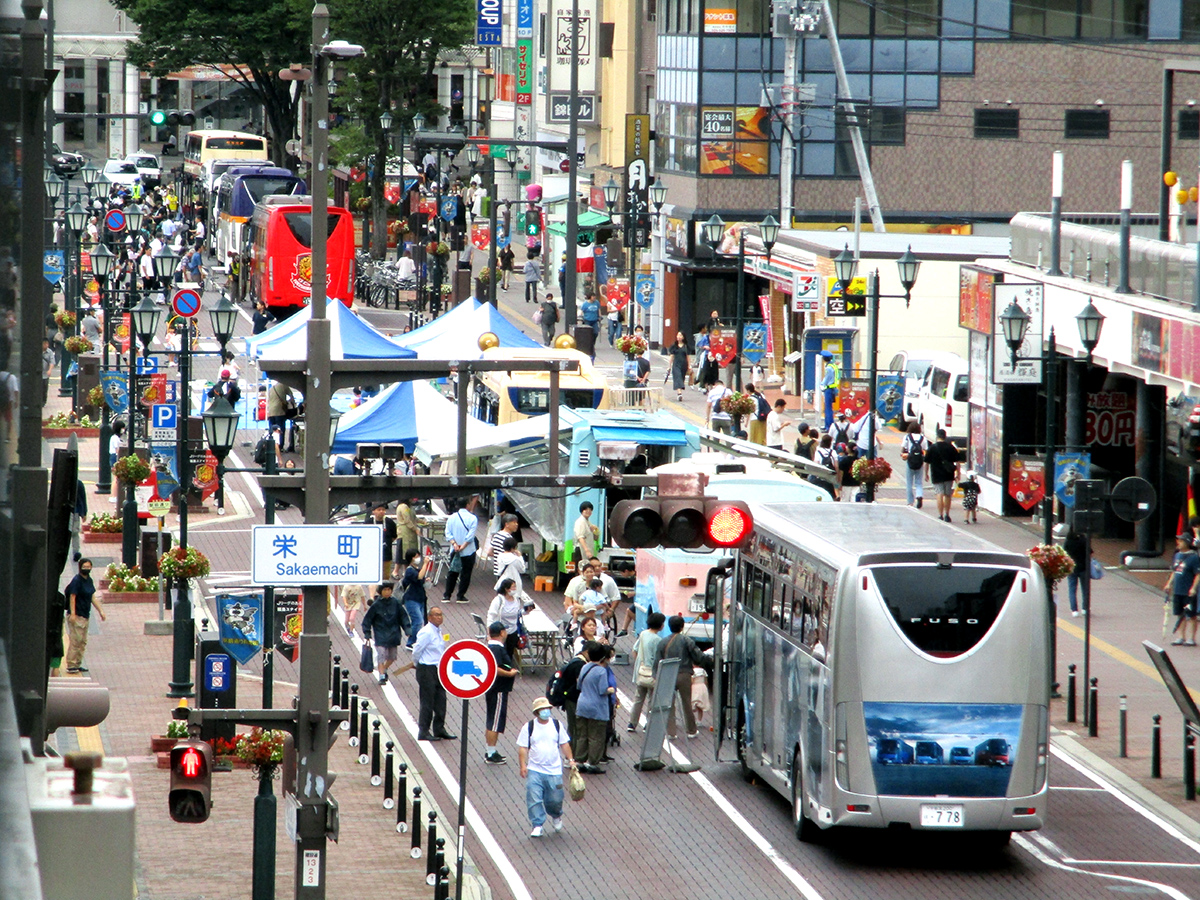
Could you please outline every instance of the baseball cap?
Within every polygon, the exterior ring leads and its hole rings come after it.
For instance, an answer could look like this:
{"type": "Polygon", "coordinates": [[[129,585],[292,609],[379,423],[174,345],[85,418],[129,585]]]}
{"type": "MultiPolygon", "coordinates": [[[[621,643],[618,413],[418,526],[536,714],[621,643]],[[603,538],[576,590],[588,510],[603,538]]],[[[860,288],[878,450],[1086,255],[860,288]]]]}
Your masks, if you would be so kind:
{"type": "Polygon", "coordinates": [[[220,373],[220,378],[228,378],[232,375],[229,369],[222,369],[220,373]]]}
{"type": "Polygon", "coordinates": [[[833,356],[832,352],[827,350],[821,351],[821,356],[826,359],[831,359],[833,356]]]}
{"type": "Polygon", "coordinates": [[[552,705],[548,699],[544,697],[537,697],[532,704],[532,711],[535,713],[541,709],[547,709],[552,708],[552,705]]]}
{"type": "Polygon", "coordinates": [[[1190,547],[1194,545],[1194,540],[1191,534],[1187,533],[1182,533],[1177,535],[1176,540],[1183,542],[1190,547]]]}
{"type": "Polygon", "coordinates": [[[847,414],[843,411],[839,411],[835,416],[839,419],[846,419],[848,418],[847,414]]]}

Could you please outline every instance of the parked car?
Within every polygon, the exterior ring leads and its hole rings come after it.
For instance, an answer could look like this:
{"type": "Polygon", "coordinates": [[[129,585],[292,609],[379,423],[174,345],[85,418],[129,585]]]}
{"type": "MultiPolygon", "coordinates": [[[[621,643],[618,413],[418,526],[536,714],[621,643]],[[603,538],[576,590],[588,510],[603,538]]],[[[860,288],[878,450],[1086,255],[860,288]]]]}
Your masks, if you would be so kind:
{"type": "Polygon", "coordinates": [[[161,165],[159,159],[155,155],[144,152],[136,152],[127,156],[125,161],[135,164],[141,176],[143,184],[148,187],[158,186],[161,180],[161,165]]]}
{"type": "Polygon", "coordinates": [[[103,180],[111,184],[130,186],[142,176],[135,164],[125,160],[111,159],[105,162],[102,172],[103,180]]]}
{"type": "Polygon", "coordinates": [[[970,431],[968,417],[969,383],[968,364],[963,358],[951,353],[942,353],[933,359],[922,381],[914,408],[917,421],[921,424],[923,432],[932,440],[938,428],[944,428],[951,439],[965,447],[970,431]]]}
{"type": "Polygon", "coordinates": [[[969,748],[960,746],[951,749],[949,761],[950,765],[972,765],[974,762],[973,754],[969,748]]]}
{"type": "Polygon", "coordinates": [[[904,399],[902,407],[900,426],[905,427],[908,421],[917,420],[916,404],[921,384],[934,358],[941,355],[945,355],[943,351],[925,350],[917,349],[915,350],[903,350],[895,354],[889,363],[888,370],[904,374],[904,399]]]}
{"type": "Polygon", "coordinates": [[[87,161],[81,154],[63,151],[57,143],[52,143],[51,161],[52,167],[56,174],[63,177],[68,177],[78,174],[87,161]]]}

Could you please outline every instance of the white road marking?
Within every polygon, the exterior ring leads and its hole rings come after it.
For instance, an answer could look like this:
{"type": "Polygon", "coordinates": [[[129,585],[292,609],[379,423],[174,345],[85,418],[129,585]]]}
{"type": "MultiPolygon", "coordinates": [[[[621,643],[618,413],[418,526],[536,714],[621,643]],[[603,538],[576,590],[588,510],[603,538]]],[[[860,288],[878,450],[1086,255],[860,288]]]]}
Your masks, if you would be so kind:
{"type": "MultiPolygon", "coordinates": [[[[496,865],[507,884],[514,900],[533,900],[533,896],[515,866],[494,837],[472,802],[468,800],[466,806],[465,821],[475,832],[480,844],[496,865]]],[[[452,798],[457,798],[459,789],[457,780],[430,742],[417,741],[417,745],[452,798]]],[[[390,682],[381,689],[389,704],[410,736],[415,740],[418,732],[417,723],[390,682]]],[[[335,604],[332,612],[337,621],[344,627],[344,612],[335,604]]],[[[350,638],[355,647],[361,652],[363,641],[357,634],[351,634],[350,638]]],[[[449,845],[446,853],[449,860],[449,845]]],[[[466,734],[459,739],[466,739],[466,734]]]]}
{"type": "Polygon", "coordinates": [[[1109,873],[1092,872],[1069,865],[1052,858],[1045,853],[1023,834],[1013,834],[1012,841],[1042,863],[1050,867],[1086,876],[1111,880],[1138,885],[1159,891],[1175,900],[1192,900],[1189,896],[1171,886],[1143,879],[1109,873]]]}
{"type": "MultiPolygon", "coordinates": [[[[689,776],[719,809],[778,870],[783,876],[807,900],[822,900],[822,896],[773,846],[733,805],[702,772],[693,772],[689,776]]],[[[667,746],[673,758],[684,765],[690,760],[668,740],[667,746]]],[[[627,709],[632,707],[632,699],[618,689],[618,696],[623,707],[627,709]]]]}
{"type": "Polygon", "coordinates": [[[1051,745],[1051,752],[1056,757],[1091,780],[1101,788],[1109,793],[1125,805],[1159,827],[1166,833],[1182,843],[1194,852],[1200,855],[1200,843],[1187,836],[1171,823],[1156,814],[1098,775],[1092,772],[1058,748],[1051,745]]]}
{"type": "MultiPolygon", "coordinates": [[[[245,472],[238,473],[246,485],[249,494],[261,509],[264,505],[264,498],[260,488],[256,479],[251,476],[255,473],[245,472]]],[[[231,468],[249,468],[234,451],[229,454],[231,468]]]]}
{"type": "Polygon", "coordinates": [[[1142,867],[1181,868],[1200,868],[1200,863],[1183,863],[1161,862],[1131,861],[1103,860],[1081,860],[1063,856],[1063,862],[1075,865],[1082,865],[1142,867]]]}
{"type": "Polygon", "coordinates": [[[1060,786],[1050,785],[1050,791],[1066,791],[1089,792],[1097,792],[1102,793],[1106,792],[1104,788],[1097,787],[1077,786],[1060,786]]]}

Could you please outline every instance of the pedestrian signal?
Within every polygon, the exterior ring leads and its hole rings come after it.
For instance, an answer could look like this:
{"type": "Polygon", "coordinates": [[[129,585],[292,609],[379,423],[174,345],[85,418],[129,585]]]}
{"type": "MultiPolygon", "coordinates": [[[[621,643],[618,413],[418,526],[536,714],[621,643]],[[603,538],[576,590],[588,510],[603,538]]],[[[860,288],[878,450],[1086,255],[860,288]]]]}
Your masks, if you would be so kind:
{"type": "Polygon", "coordinates": [[[202,823],[209,818],[211,807],[211,790],[213,755],[211,746],[205,742],[197,740],[186,740],[175,745],[170,754],[170,788],[168,800],[170,817],[174,821],[182,823],[202,823]]]}

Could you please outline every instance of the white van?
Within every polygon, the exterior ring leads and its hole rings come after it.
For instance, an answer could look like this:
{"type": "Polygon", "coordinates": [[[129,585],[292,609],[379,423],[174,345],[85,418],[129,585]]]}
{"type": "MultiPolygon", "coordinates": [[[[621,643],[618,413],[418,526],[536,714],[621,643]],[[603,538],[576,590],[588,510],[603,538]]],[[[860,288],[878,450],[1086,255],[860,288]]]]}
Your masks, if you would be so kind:
{"type": "Polygon", "coordinates": [[[909,421],[917,420],[916,405],[923,380],[934,358],[946,355],[944,351],[916,349],[918,350],[901,350],[893,356],[888,367],[890,371],[904,374],[904,396],[899,425],[903,429],[909,421]]]}
{"type": "Polygon", "coordinates": [[[937,428],[944,428],[951,439],[965,447],[969,433],[968,409],[969,389],[968,363],[962,357],[952,353],[939,353],[932,360],[919,389],[914,411],[923,431],[931,440],[935,439],[937,428]]]}

